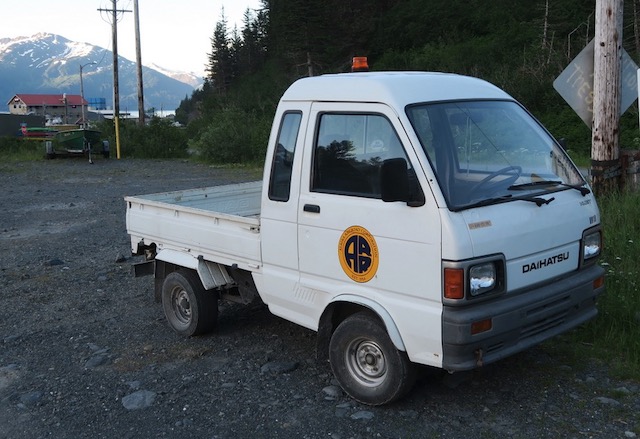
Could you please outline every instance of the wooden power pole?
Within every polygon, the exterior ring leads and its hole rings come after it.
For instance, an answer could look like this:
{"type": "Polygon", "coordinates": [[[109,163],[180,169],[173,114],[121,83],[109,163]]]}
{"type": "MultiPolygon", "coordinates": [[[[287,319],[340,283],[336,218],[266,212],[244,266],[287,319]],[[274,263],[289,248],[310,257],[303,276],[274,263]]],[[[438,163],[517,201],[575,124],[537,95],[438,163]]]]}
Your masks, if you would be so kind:
{"type": "Polygon", "coordinates": [[[120,140],[119,133],[119,83],[118,60],[117,37],[117,11],[116,6],[117,0],[112,0],[113,5],[112,14],[112,41],[113,63],[113,83],[114,105],[114,119],[116,139],[116,152],[117,160],[121,158],[120,140]]]}
{"type": "Polygon", "coordinates": [[[113,15],[110,19],[112,27],[112,42],[113,64],[113,84],[114,106],[114,123],[116,142],[116,156],[119,160],[121,156],[119,129],[119,84],[118,61],[117,36],[117,13],[129,12],[131,11],[117,10],[117,0],[112,0],[112,10],[102,9],[98,9],[98,11],[111,13],[113,15]]]}
{"type": "Polygon", "coordinates": [[[620,188],[623,183],[619,143],[619,131],[621,92],[621,76],[623,4],[624,0],[596,0],[594,60],[592,147],[591,153],[592,165],[592,182],[595,193],[602,193],[620,188]]]}
{"type": "Polygon", "coordinates": [[[134,0],[134,11],[135,33],[136,52],[137,74],[138,96],[138,103],[139,123],[140,127],[145,125],[144,99],[143,94],[143,77],[142,72],[141,49],[140,34],[139,19],[138,0],[134,0]]]}

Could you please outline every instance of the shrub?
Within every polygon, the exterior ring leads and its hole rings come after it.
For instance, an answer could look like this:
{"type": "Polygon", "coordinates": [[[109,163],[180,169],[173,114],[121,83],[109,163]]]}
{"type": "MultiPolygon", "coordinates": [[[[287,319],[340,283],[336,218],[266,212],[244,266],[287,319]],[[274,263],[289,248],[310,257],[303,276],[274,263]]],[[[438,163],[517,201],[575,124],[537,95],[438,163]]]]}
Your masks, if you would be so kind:
{"type": "Polygon", "coordinates": [[[232,163],[253,164],[263,162],[271,124],[271,115],[259,115],[254,111],[246,111],[234,106],[230,106],[222,109],[215,113],[213,117],[196,138],[189,141],[189,146],[197,155],[200,160],[215,163],[232,163]]]}
{"type": "MultiPolygon", "coordinates": [[[[173,126],[172,122],[166,119],[154,117],[143,127],[137,126],[137,121],[123,120],[119,122],[121,157],[138,158],[184,158],[188,156],[187,147],[187,134],[184,128],[173,126]]],[[[110,143],[111,155],[115,157],[117,147],[114,124],[110,121],[105,121],[98,126],[105,138],[109,139],[110,143]]]]}

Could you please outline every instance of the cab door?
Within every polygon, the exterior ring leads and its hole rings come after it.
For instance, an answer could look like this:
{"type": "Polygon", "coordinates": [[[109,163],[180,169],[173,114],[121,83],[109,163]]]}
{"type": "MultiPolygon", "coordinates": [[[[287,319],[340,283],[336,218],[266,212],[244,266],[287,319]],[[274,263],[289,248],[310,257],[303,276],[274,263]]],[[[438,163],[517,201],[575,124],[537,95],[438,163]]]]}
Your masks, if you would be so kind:
{"type": "Polygon", "coordinates": [[[387,106],[380,104],[358,104],[314,103],[311,108],[309,127],[313,135],[307,135],[303,158],[298,213],[298,247],[300,278],[299,298],[306,303],[306,311],[311,321],[317,322],[327,304],[336,300],[354,301],[374,309],[382,309],[392,318],[400,331],[410,357],[423,363],[437,365],[441,357],[441,234],[439,214],[416,155],[396,114],[387,106]],[[404,159],[415,186],[412,190],[421,192],[424,204],[411,206],[404,202],[386,202],[382,200],[380,175],[383,162],[390,159],[404,159]]]}
{"type": "Polygon", "coordinates": [[[305,140],[306,125],[309,118],[310,102],[282,102],[274,119],[280,122],[273,126],[269,142],[270,147],[267,156],[263,179],[264,185],[261,204],[261,221],[260,225],[262,262],[261,275],[254,278],[262,299],[274,314],[279,315],[293,321],[298,321],[295,317],[295,293],[299,286],[298,247],[297,236],[298,204],[302,158],[302,146],[305,140]]]}

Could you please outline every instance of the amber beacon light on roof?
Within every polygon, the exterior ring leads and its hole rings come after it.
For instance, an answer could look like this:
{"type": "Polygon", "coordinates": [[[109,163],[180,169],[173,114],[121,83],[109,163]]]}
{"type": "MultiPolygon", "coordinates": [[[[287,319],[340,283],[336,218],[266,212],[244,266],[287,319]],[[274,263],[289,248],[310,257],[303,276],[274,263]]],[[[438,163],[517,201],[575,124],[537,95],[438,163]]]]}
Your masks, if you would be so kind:
{"type": "Polygon", "coordinates": [[[368,72],[369,70],[368,62],[367,57],[353,57],[352,62],[352,72],[368,72]]]}

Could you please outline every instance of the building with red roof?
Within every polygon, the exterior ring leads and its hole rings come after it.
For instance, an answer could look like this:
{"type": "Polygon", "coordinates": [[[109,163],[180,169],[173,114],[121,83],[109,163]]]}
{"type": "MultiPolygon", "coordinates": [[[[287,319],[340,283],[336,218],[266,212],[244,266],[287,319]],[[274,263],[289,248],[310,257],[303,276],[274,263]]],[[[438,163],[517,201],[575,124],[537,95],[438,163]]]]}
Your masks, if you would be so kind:
{"type": "Polygon", "coordinates": [[[89,103],[79,95],[63,94],[16,94],[8,101],[9,113],[14,114],[28,115],[28,114],[44,116],[49,121],[59,119],[66,124],[75,124],[82,123],[82,105],[86,105],[89,103]]]}

